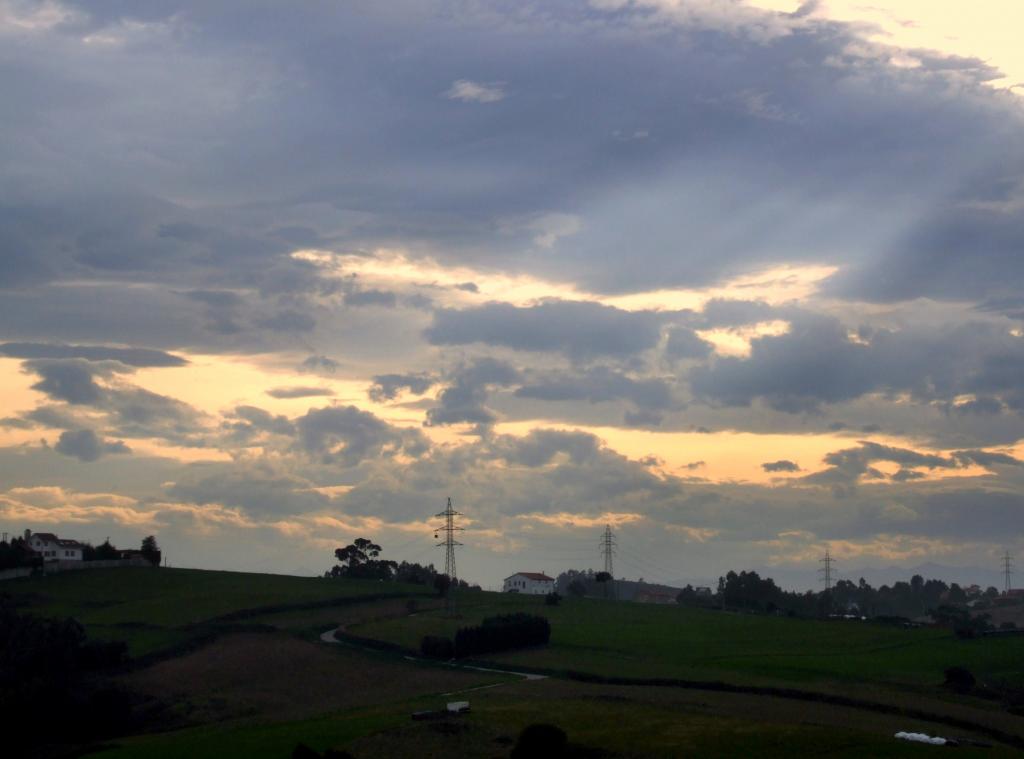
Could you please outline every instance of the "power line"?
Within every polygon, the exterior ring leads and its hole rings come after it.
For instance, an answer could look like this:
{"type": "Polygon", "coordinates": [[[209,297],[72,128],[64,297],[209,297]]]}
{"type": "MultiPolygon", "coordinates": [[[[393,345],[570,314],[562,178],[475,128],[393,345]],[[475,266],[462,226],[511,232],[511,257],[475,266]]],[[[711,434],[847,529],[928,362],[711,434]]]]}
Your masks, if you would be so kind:
{"type": "Polygon", "coordinates": [[[620,547],[620,556],[625,557],[628,563],[636,565],[647,573],[660,576],[664,579],[674,578],[679,574],[678,570],[668,568],[646,557],[634,554],[629,550],[620,547]]]}
{"type": "Polygon", "coordinates": [[[455,540],[455,533],[465,529],[454,524],[455,517],[463,515],[453,510],[451,498],[448,496],[446,509],[434,516],[445,519],[445,523],[435,528],[435,540],[440,532],[444,533],[444,540],[435,545],[440,546],[445,546],[446,552],[444,573],[449,581],[446,591],[446,612],[448,616],[454,616],[455,610],[455,591],[457,584],[457,577],[455,559],[455,547],[463,544],[455,540]]]}

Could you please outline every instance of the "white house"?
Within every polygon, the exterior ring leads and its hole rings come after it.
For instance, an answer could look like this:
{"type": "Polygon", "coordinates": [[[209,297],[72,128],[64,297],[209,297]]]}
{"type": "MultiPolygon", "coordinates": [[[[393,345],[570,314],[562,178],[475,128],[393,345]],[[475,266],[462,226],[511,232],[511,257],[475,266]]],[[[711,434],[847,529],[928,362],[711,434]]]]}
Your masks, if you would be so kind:
{"type": "Polygon", "coordinates": [[[526,572],[519,572],[505,579],[503,586],[503,592],[544,595],[555,591],[555,580],[542,573],[526,572]]]}
{"type": "Polygon", "coordinates": [[[74,561],[82,561],[84,545],[76,540],[62,539],[51,533],[31,533],[26,529],[26,541],[28,545],[34,552],[43,557],[44,561],[57,561],[61,560],[74,561]]]}

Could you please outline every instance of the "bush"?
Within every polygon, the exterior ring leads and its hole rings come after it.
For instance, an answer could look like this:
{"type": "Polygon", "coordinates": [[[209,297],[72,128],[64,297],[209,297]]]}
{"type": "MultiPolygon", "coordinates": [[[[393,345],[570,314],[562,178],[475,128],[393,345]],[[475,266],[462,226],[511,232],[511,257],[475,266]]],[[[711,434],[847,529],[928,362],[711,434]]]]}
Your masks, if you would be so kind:
{"type": "Polygon", "coordinates": [[[422,655],[429,658],[448,660],[454,658],[455,654],[455,647],[452,641],[445,637],[427,635],[423,637],[421,641],[420,650],[422,655]]]}
{"type": "Polygon", "coordinates": [[[533,759],[533,757],[543,757],[560,756],[565,753],[568,741],[566,733],[560,728],[551,724],[538,723],[530,725],[523,729],[510,755],[512,759],[533,759]]]}
{"type": "Polygon", "coordinates": [[[460,628],[455,635],[455,656],[462,658],[479,654],[491,653],[524,647],[546,644],[550,638],[550,624],[545,617],[521,613],[485,618],[480,626],[460,628]]]}
{"type": "Polygon", "coordinates": [[[545,595],[545,604],[549,606],[555,606],[559,605],[563,597],[555,591],[552,592],[545,595]]]}
{"type": "Polygon", "coordinates": [[[956,692],[961,694],[970,692],[974,687],[976,683],[976,679],[970,671],[963,667],[959,666],[954,666],[944,670],[945,678],[944,685],[956,692]]]}

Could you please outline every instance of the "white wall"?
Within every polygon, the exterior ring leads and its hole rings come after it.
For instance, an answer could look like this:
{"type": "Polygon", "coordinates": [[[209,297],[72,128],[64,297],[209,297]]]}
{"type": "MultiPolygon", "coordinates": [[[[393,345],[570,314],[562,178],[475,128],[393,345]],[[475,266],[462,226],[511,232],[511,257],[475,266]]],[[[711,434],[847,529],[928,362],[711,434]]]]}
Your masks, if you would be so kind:
{"type": "Polygon", "coordinates": [[[516,592],[524,594],[545,595],[554,591],[555,587],[554,581],[538,581],[519,575],[515,575],[505,580],[503,587],[503,592],[516,592]]]}

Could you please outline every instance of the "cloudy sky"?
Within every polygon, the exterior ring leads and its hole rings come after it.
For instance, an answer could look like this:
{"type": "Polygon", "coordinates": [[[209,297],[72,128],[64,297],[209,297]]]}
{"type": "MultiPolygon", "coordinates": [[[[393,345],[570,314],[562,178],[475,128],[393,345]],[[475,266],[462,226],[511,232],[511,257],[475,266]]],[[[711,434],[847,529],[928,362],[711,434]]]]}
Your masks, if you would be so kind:
{"type": "Polygon", "coordinates": [[[1015,38],[1024,10],[1016,0],[959,4],[912,0],[646,0],[417,0],[269,3],[0,0],[0,522],[6,531],[36,530],[130,546],[154,532],[174,565],[317,574],[332,563],[332,549],[362,535],[378,540],[389,558],[439,562],[431,528],[448,495],[465,515],[459,574],[489,587],[514,571],[596,566],[598,533],[610,523],[619,535],[618,576],[692,581],[747,567],[813,571],[827,546],[843,568],[922,564],[995,566],[1002,551],[1024,549],[1024,53],[1015,38]]]}

